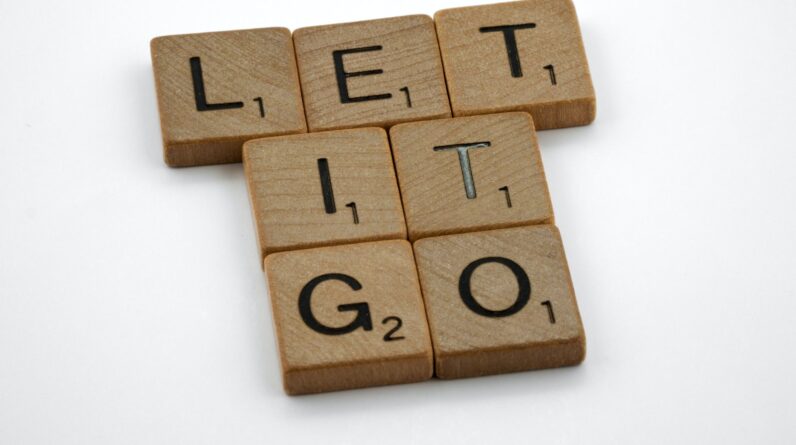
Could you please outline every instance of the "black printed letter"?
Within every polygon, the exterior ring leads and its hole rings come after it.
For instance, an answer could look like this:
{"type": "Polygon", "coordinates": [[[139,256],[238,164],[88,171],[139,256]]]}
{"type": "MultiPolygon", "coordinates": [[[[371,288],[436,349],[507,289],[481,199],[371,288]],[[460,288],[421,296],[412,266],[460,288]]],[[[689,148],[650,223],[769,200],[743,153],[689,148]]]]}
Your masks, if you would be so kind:
{"type": "Polygon", "coordinates": [[[460,296],[465,305],[472,311],[483,316],[496,318],[509,316],[518,312],[527,304],[530,299],[531,291],[531,286],[529,278],[520,265],[509,259],[501,257],[486,257],[472,262],[465,268],[460,277],[459,284],[459,288],[460,296]],[[472,275],[476,269],[482,265],[491,262],[501,264],[509,268],[515,276],[519,286],[519,290],[518,295],[513,305],[503,310],[496,311],[485,308],[476,301],[472,293],[471,286],[472,275]]]}
{"type": "Polygon", "coordinates": [[[235,102],[212,104],[207,102],[202,70],[201,61],[199,57],[193,57],[189,59],[191,69],[196,107],[198,111],[212,111],[219,110],[243,108],[245,104],[242,102],[235,102]]]}
{"type": "Polygon", "coordinates": [[[348,89],[347,78],[372,75],[382,74],[384,70],[380,69],[352,72],[346,72],[344,68],[343,57],[346,54],[360,53],[365,52],[378,51],[382,50],[382,46],[373,46],[333,51],[333,57],[337,82],[339,91],[340,99],[343,104],[369,101],[376,100],[390,99],[393,95],[389,93],[368,96],[354,97],[350,97],[348,89]]]}
{"type": "Polygon", "coordinates": [[[319,158],[317,162],[319,172],[321,187],[324,203],[325,210],[327,214],[332,214],[336,213],[336,208],[328,160],[327,158],[319,158]]]}
{"type": "Polygon", "coordinates": [[[501,31],[503,34],[507,51],[512,77],[518,78],[523,76],[521,64],[516,40],[515,31],[519,29],[531,29],[537,26],[533,23],[527,23],[525,24],[482,27],[478,30],[482,33],[496,32],[501,31]]]}
{"type": "Polygon", "coordinates": [[[348,275],[337,273],[329,273],[317,277],[309,281],[301,290],[298,302],[299,310],[302,319],[306,325],[316,332],[327,335],[341,335],[349,333],[361,327],[366,331],[372,330],[372,322],[368,304],[364,302],[340,305],[336,308],[341,312],[355,312],[358,314],[353,321],[346,326],[338,327],[330,327],[322,324],[315,318],[311,308],[311,300],[312,294],[315,288],[324,281],[335,280],[341,281],[347,284],[352,290],[357,291],[361,289],[362,285],[354,278],[348,275]]]}

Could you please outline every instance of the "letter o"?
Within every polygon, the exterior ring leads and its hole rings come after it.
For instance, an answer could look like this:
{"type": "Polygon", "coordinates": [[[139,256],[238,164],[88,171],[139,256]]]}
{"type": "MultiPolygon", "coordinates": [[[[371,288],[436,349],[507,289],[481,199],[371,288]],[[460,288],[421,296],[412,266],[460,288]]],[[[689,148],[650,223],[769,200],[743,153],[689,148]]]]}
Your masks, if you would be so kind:
{"type": "Polygon", "coordinates": [[[531,293],[531,285],[529,277],[519,264],[509,259],[502,257],[486,257],[471,262],[463,271],[459,280],[459,290],[460,296],[465,305],[472,311],[480,315],[493,318],[507,317],[518,312],[526,306],[530,299],[531,293]],[[472,275],[478,267],[487,263],[497,263],[505,266],[512,271],[519,285],[519,291],[515,302],[509,307],[505,309],[497,311],[485,308],[475,300],[471,290],[471,283],[472,275]]]}

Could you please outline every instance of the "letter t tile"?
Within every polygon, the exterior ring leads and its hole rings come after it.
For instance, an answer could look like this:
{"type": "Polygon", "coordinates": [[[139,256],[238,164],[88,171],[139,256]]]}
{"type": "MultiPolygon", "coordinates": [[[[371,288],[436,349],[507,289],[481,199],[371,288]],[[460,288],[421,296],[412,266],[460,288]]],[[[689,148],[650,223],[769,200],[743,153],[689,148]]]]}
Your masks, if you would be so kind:
{"type": "Polygon", "coordinates": [[[491,115],[475,116],[400,124],[392,128],[390,133],[395,163],[410,240],[439,235],[527,225],[552,223],[554,218],[552,206],[532,121],[527,113],[516,112],[491,115]]]}

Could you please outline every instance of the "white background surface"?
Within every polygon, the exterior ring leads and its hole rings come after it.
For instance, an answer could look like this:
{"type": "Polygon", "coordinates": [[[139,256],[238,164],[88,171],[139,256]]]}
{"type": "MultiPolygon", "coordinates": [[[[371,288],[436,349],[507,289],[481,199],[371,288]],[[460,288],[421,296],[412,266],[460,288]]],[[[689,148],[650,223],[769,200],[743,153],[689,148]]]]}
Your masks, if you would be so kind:
{"type": "Polygon", "coordinates": [[[36,2],[0,0],[0,440],[1,444],[429,443],[794,443],[796,439],[796,114],[796,2],[576,0],[598,99],[598,119],[591,127],[543,132],[540,141],[559,226],[563,235],[588,338],[588,357],[581,367],[445,382],[441,381],[296,398],[283,395],[264,279],[261,274],[242,170],[239,165],[173,170],[163,164],[148,44],[151,37],[166,34],[272,26],[296,27],[408,14],[479,3],[471,0],[397,1],[224,1],[36,2]]]}

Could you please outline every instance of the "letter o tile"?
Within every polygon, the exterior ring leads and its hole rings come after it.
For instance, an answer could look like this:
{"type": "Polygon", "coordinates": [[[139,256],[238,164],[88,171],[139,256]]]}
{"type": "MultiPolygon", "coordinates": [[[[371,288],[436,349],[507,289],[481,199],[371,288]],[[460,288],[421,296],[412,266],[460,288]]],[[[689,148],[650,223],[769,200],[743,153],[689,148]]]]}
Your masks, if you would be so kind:
{"type": "Polygon", "coordinates": [[[551,225],[535,226],[426,238],[414,243],[414,249],[434,348],[436,376],[443,379],[450,379],[580,364],[585,355],[585,336],[560,235],[556,227],[551,225]]]}

